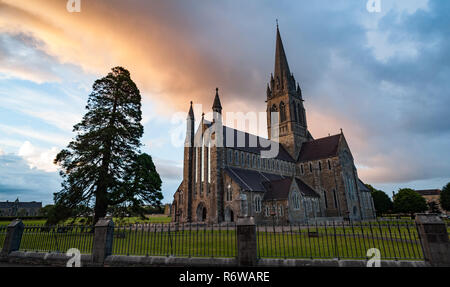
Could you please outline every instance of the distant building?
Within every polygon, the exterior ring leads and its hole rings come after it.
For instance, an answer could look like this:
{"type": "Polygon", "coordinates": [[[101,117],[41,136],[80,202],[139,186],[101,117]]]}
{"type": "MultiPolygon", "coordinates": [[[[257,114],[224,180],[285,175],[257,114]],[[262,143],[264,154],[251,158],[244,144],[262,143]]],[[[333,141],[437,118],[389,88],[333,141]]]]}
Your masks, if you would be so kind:
{"type": "Polygon", "coordinates": [[[433,202],[437,203],[440,211],[443,212],[444,212],[440,204],[440,196],[441,190],[437,189],[430,189],[428,190],[416,190],[416,192],[420,194],[423,198],[424,197],[427,202],[428,203],[433,202]]]}
{"type": "Polygon", "coordinates": [[[28,202],[20,202],[18,198],[13,202],[9,202],[9,201],[4,202],[0,202],[0,216],[38,216],[42,207],[42,202],[34,202],[36,201],[28,202]]]}

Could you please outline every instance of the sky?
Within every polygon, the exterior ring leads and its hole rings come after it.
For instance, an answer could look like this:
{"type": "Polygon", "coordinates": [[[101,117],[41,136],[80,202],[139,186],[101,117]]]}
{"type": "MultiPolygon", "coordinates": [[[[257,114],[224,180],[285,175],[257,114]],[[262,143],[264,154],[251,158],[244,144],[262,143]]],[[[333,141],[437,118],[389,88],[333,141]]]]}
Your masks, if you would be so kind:
{"type": "Polygon", "coordinates": [[[450,103],[450,18],[450,2],[437,0],[380,0],[380,12],[368,11],[366,0],[326,0],[308,1],[228,0],[218,1],[196,0],[128,0],[80,0],[81,11],[69,13],[66,0],[0,0],[0,201],[10,200],[53,202],[53,193],[60,189],[61,179],[52,158],[75,136],[71,127],[81,120],[94,81],[104,76],[115,66],[123,66],[129,70],[143,97],[144,151],[152,156],[163,181],[164,203],[170,203],[182,179],[183,147],[174,143],[174,139],[183,137],[185,117],[191,100],[196,104],[196,118],[210,110],[218,86],[224,112],[265,112],[266,84],[273,70],[277,19],[291,71],[302,88],[309,129],[315,139],[337,133],[342,128],[355,160],[359,176],[363,181],[389,193],[403,187],[419,189],[440,188],[450,181],[450,120],[448,110],[450,103]]]}

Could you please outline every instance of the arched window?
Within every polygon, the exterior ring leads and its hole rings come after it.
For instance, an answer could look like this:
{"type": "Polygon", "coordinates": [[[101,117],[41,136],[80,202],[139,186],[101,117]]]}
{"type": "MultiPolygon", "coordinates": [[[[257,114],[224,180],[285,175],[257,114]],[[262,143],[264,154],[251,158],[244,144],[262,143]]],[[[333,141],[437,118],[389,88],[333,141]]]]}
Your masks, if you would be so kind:
{"type": "Polygon", "coordinates": [[[298,191],[295,190],[292,195],[292,203],[294,210],[296,210],[300,209],[300,196],[298,192],[298,191]]]}
{"type": "Polygon", "coordinates": [[[279,106],[280,112],[280,121],[282,122],[286,121],[286,108],[284,102],[281,102],[279,106]]]}
{"type": "Polygon", "coordinates": [[[261,201],[261,197],[258,195],[257,194],[254,198],[254,208],[256,213],[260,213],[262,209],[261,201]]]}
{"type": "Polygon", "coordinates": [[[297,104],[297,108],[298,116],[299,120],[297,121],[302,125],[304,125],[303,120],[302,114],[301,111],[302,111],[300,107],[300,104],[297,104]]]}
{"type": "Polygon", "coordinates": [[[241,154],[241,164],[244,168],[245,164],[245,159],[243,151],[241,154]]]}
{"type": "Polygon", "coordinates": [[[330,171],[331,169],[331,163],[329,159],[328,161],[328,167],[330,171]]]}
{"type": "Polygon", "coordinates": [[[298,117],[297,110],[295,102],[292,103],[294,114],[294,118],[297,122],[299,121],[298,117]]]}
{"type": "Polygon", "coordinates": [[[237,150],[235,153],[235,164],[238,165],[239,165],[239,153],[237,150]]]}
{"type": "Polygon", "coordinates": [[[322,169],[321,162],[319,160],[319,171],[323,170],[322,169]]]}

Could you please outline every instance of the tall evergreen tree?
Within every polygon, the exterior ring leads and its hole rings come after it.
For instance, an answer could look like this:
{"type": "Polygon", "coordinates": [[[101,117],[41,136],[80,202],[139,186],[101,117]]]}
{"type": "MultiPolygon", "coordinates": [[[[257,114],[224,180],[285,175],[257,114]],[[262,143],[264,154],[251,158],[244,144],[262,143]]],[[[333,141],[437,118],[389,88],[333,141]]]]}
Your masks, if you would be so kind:
{"type": "Polygon", "coordinates": [[[450,211],[450,183],[447,183],[443,188],[440,195],[440,203],[442,208],[447,211],[450,211]]]}
{"type": "MultiPolygon", "coordinates": [[[[140,140],[143,134],[143,127],[140,122],[142,117],[140,91],[130,77],[129,71],[121,67],[115,67],[108,75],[95,81],[92,92],[89,97],[86,108],[87,112],[80,123],[76,124],[73,131],[77,133],[74,140],[56,156],[55,163],[63,167],[60,173],[64,180],[62,184],[62,190],[54,194],[55,205],[75,209],[79,206],[94,206],[94,222],[107,214],[108,206],[119,204],[133,197],[132,191],[125,191],[126,182],[130,177],[130,172],[138,159],[141,145],[140,140]],[[119,194],[121,192],[127,195],[119,194]]],[[[153,200],[150,196],[144,200],[153,200]]]]}

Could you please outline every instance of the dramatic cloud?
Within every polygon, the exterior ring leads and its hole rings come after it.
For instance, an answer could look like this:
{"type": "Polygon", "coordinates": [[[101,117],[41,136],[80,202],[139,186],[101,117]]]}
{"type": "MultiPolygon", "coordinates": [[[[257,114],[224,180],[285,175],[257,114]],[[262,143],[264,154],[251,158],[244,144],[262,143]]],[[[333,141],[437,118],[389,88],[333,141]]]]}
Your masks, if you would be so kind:
{"type": "Polygon", "coordinates": [[[50,204],[53,200],[53,193],[60,189],[60,179],[58,174],[45,172],[34,168],[30,169],[27,162],[22,158],[16,155],[9,154],[0,155],[0,201],[12,201],[18,198],[22,201],[41,201],[45,204],[50,204]]]}
{"type": "Polygon", "coordinates": [[[187,111],[190,100],[202,104],[205,112],[211,109],[215,87],[219,86],[224,111],[265,111],[265,87],[273,68],[275,31],[274,22],[278,18],[291,70],[303,89],[309,129],[316,138],[337,133],[342,127],[354,155],[360,176],[364,181],[393,189],[410,182],[419,187],[435,187],[450,176],[450,163],[442,159],[450,158],[450,121],[446,120],[450,103],[450,60],[449,56],[450,2],[434,0],[382,0],[382,13],[368,13],[365,1],[256,1],[218,1],[192,0],[180,1],[98,0],[82,1],[82,13],[67,13],[65,0],[3,0],[0,5],[0,112],[23,115],[30,118],[26,123],[11,121],[8,116],[0,116],[0,146],[5,149],[11,146],[18,148],[26,141],[40,141],[40,153],[23,161],[37,167],[44,150],[48,151],[54,146],[61,148],[67,144],[72,125],[80,119],[93,80],[107,73],[112,66],[121,65],[127,67],[144,95],[145,141],[148,145],[148,152],[155,156],[158,171],[171,181],[169,197],[176,187],[173,182],[182,177],[182,148],[170,147],[170,116],[175,111],[187,111]],[[13,79],[27,80],[38,84],[25,87],[13,79]],[[44,123],[37,128],[30,123],[32,117],[44,123]],[[35,94],[36,85],[42,90],[35,94]]]}

